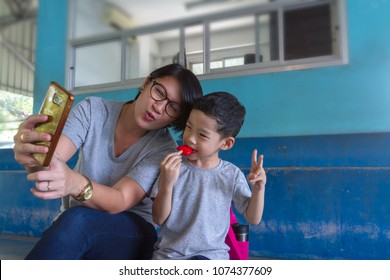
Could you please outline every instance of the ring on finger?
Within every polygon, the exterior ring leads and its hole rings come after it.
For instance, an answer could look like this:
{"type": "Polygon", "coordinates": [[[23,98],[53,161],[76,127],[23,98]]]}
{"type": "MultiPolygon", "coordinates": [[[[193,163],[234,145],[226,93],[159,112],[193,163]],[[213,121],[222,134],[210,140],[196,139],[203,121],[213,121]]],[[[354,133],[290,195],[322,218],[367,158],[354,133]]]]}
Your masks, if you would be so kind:
{"type": "Polygon", "coordinates": [[[20,140],[24,143],[25,143],[25,139],[24,138],[25,134],[23,132],[20,136],[20,140]]]}
{"type": "Polygon", "coordinates": [[[51,191],[50,181],[47,181],[48,185],[47,186],[47,191],[51,191]]]}

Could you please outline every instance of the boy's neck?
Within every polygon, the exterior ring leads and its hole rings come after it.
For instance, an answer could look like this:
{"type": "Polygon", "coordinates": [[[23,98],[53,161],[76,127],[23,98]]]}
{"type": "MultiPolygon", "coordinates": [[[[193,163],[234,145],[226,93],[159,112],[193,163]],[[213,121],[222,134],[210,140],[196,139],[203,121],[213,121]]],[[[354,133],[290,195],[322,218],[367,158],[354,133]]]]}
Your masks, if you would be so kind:
{"type": "Polygon", "coordinates": [[[221,160],[219,157],[219,156],[218,152],[211,157],[193,160],[187,159],[190,164],[197,167],[197,168],[206,169],[211,169],[215,168],[220,164],[221,160]]]}

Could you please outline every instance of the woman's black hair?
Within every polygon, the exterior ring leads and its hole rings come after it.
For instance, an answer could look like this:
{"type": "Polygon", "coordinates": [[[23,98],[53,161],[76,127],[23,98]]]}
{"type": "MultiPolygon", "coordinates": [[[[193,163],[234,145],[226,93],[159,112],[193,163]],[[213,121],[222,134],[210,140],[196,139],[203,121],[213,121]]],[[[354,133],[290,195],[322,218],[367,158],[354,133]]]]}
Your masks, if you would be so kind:
{"type": "MultiPolygon", "coordinates": [[[[148,79],[152,80],[156,78],[161,78],[169,76],[177,79],[180,84],[182,96],[182,114],[171,124],[176,132],[182,132],[184,129],[191,110],[193,102],[196,98],[201,97],[203,93],[201,85],[198,79],[193,72],[187,69],[183,66],[179,64],[170,64],[157,69],[150,73],[148,79]]],[[[141,92],[140,90],[135,99],[137,99],[141,92]]]]}

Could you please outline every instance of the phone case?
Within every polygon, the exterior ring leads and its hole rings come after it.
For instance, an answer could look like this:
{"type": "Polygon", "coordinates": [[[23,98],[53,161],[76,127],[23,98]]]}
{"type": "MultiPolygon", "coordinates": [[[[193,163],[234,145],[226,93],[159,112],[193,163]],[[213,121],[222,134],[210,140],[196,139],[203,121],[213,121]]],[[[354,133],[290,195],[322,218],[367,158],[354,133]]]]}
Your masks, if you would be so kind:
{"type": "Polygon", "coordinates": [[[36,125],[34,130],[40,132],[44,132],[49,133],[53,136],[50,142],[41,142],[35,143],[39,145],[44,145],[50,148],[47,154],[34,154],[35,159],[43,166],[48,166],[50,163],[64,126],[74,100],[74,96],[55,82],[51,82],[47,91],[46,96],[43,102],[40,110],[40,114],[45,114],[49,116],[49,120],[45,123],[40,124],[36,125]]]}

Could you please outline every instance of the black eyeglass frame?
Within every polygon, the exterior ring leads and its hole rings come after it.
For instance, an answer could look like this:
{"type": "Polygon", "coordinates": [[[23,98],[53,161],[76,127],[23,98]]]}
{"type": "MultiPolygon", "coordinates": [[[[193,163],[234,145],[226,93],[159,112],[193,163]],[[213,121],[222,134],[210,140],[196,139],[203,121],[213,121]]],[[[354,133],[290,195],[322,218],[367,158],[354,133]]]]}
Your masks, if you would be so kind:
{"type": "Polygon", "coordinates": [[[165,107],[165,111],[169,117],[174,118],[175,118],[179,117],[182,113],[181,104],[177,102],[171,101],[168,97],[167,90],[164,85],[163,85],[159,83],[154,79],[152,79],[152,85],[150,88],[150,95],[152,99],[158,102],[166,100],[168,100],[168,101],[165,107]],[[160,87],[163,91],[157,90],[156,90],[156,86],[160,87]],[[176,113],[172,114],[172,109],[174,113],[175,112],[176,113]],[[171,108],[171,112],[170,110],[169,108],[171,108]]]}

